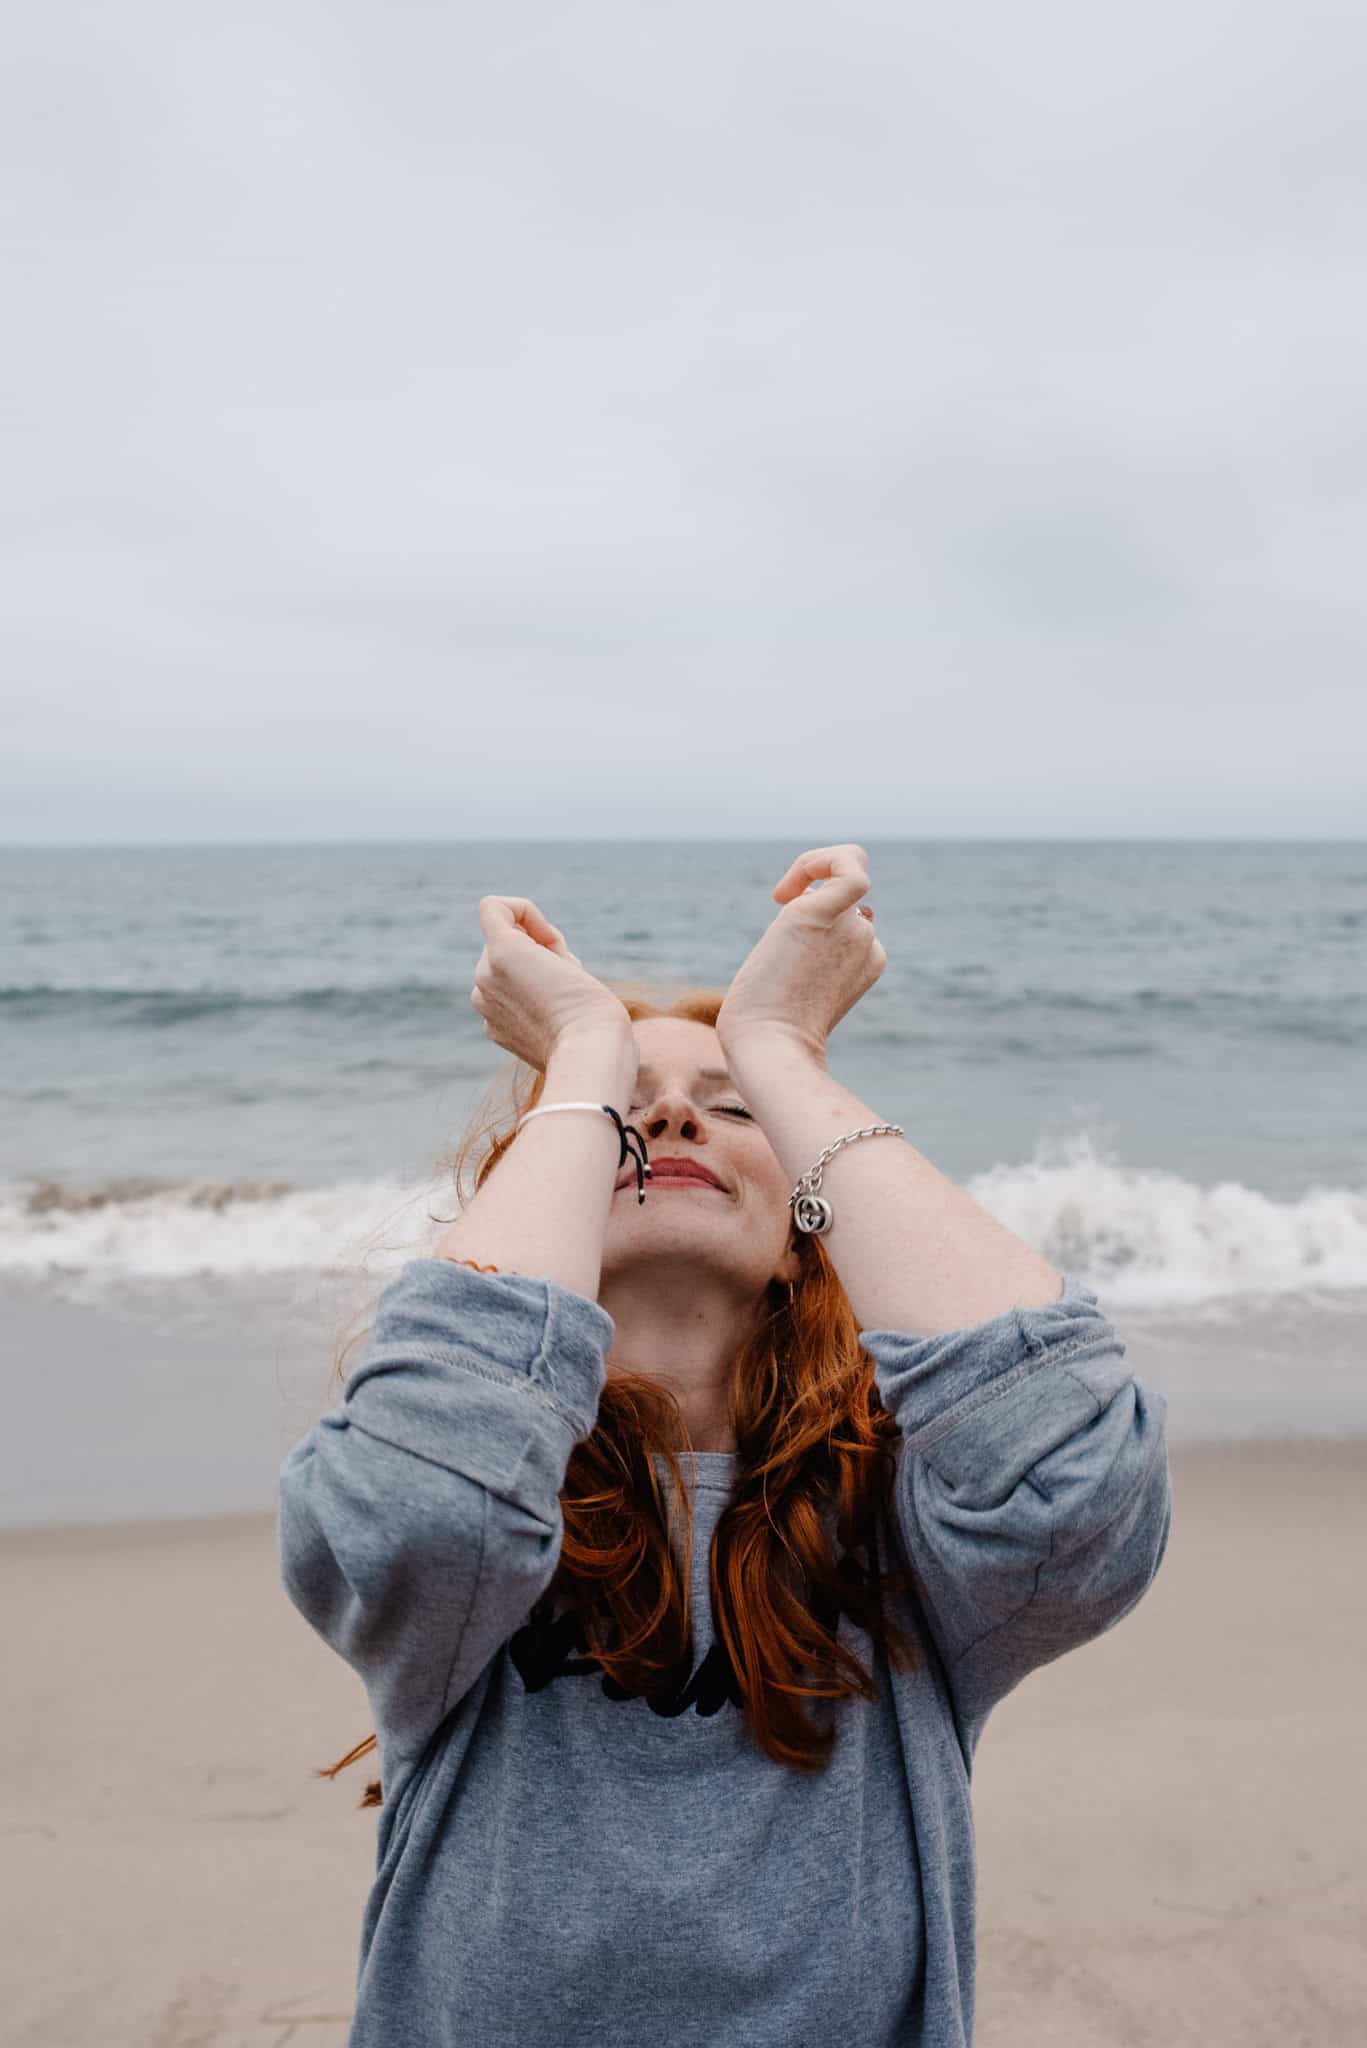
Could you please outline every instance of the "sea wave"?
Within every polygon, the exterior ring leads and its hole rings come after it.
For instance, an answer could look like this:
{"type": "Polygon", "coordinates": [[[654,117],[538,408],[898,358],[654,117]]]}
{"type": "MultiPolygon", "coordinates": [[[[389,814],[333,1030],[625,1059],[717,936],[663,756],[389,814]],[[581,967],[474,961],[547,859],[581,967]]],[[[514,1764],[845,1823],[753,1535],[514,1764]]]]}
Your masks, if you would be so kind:
{"type": "Polygon", "coordinates": [[[441,1230],[436,1218],[453,1218],[458,1208],[450,1185],[417,1186],[381,1179],[305,1187],[274,1180],[191,1180],[140,1176],[111,1178],[84,1186],[32,1177],[0,1185],[0,1273],[118,1279],[171,1279],[205,1275],[396,1270],[407,1258],[422,1255],[441,1230]]]}
{"type": "MultiPolygon", "coordinates": [[[[1035,1058],[1145,1056],[1160,1049],[1155,1029],[1245,1031],[1259,1038],[1323,1045],[1367,1043],[1367,1001],[1347,990],[1326,994],[1214,983],[1182,991],[1147,985],[1112,992],[1033,985],[1004,990],[965,981],[952,969],[921,990],[920,1026],[869,1026],[864,1043],[939,1048],[946,1030],[960,1035],[966,1009],[981,1036],[969,1055],[1022,1054],[1035,1058]],[[1054,1048],[1057,1029],[1074,1023],[1084,1028],[1079,1039],[1054,1048]],[[1124,1028],[1110,1039],[1096,1034],[1107,1020],[1124,1028]]],[[[374,1025],[392,1021],[445,1028],[454,1016],[468,1022],[468,982],[410,975],[393,981],[308,983],[271,989],[214,985],[110,985],[40,981],[0,985],[0,1014],[8,1024],[84,1026],[99,1030],[154,1031],[296,1017],[310,1024],[332,1020],[374,1025]]]]}
{"type": "MultiPolygon", "coordinates": [[[[1108,1308],[1175,1307],[1308,1290],[1330,1293],[1367,1288],[1367,1188],[1316,1187],[1294,1200],[1278,1200],[1235,1180],[1204,1186],[1160,1169],[1130,1167],[1099,1154],[1084,1134],[1042,1148],[1030,1162],[997,1165],[963,1183],[981,1205],[1053,1262],[1099,1292],[1108,1308]]],[[[32,1178],[0,1185],[0,1272],[115,1280],[306,1271],[387,1275],[413,1257],[427,1254],[458,1206],[450,1180],[421,1185],[374,1179],[307,1188],[271,1180],[169,1180],[116,1178],[85,1186],[32,1178]]]]}
{"type": "Polygon", "coordinates": [[[409,979],[397,982],[354,986],[331,984],[259,991],[219,987],[192,988],[37,984],[0,985],[0,1008],[8,1021],[87,1020],[105,1026],[133,1025],[153,1028],[229,1018],[245,1014],[293,1012],[351,1019],[375,1019],[399,1012],[409,1017],[420,1012],[448,1013],[465,994],[456,984],[409,979]]]}

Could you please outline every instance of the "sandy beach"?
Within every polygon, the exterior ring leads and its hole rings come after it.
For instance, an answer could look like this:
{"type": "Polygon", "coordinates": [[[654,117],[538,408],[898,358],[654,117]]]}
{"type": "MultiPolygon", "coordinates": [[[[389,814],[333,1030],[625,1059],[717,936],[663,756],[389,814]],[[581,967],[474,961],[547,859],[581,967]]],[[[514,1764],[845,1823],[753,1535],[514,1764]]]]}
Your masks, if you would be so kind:
{"type": "MultiPolygon", "coordinates": [[[[1367,1896],[1361,1853],[1367,1810],[1358,1768],[1365,1696],[1360,1561],[1367,1552],[1367,1440],[1174,1448],[1174,1525],[1167,1559],[1145,1602],[1114,1631],[1032,1676],[995,1711],[978,1751],[974,1783],[979,1846],[978,2048],[1174,2048],[1358,2048],[1367,2035],[1367,1896]]],[[[2,1690],[9,1765],[4,1813],[7,2043],[29,2048],[342,2048],[350,2013],[359,1920],[373,1865],[375,1815],[356,1810],[374,1754],[330,1782],[310,1775],[371,1731],[363,1688],[296,1615],[278,1584],[272,1515],[0,1535],[7,1658],[2,1690]]]]}

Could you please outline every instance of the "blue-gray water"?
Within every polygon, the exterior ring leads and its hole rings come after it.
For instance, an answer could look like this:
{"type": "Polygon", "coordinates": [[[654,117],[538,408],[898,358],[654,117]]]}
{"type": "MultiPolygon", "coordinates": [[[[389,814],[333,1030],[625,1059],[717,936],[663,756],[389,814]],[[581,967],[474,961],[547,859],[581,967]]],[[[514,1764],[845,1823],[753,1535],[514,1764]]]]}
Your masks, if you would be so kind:
{"type": "MultiPolygon", "coordinates": [[[[532,895],[593,973],[637,981],[724,986],[776,911],[770,891],[801,845],[748,841],[0,849],[0,1266],[10,1299],[51,1314],[132,1314],[139,1348],[234,1298],[305,1301],[322,1276],[379,1278],[421,1245],[433,1210],[452,1213],[441,1164],[506,1059],[469,1003],[484,892],[532,895]]],[[[1367,846],[1362,843],[901,842],[866,841],[886,973],[832,1035],[829,1064],[846,1085],[1045,1254],[1089,1280],[1117,1312],[1194,1315],[1210,1328],[1275,1309],[1297,1362],[1267,1351],[1267,1386],[1286,1385],[1287,1423],[1359,1404],[1367,1372],[1358,1307],[1367,1283],[1367,846]]],[[[79,1364],[65,1382],[64,1412],[90,1413],[79,1364]]],[[[38,1437],[53,1427],[45,1393],[29,1392],[38,1437]]],[[[1237,1373],[1227,1420],[1240,1421],[1237,1373]]]]}
{"type": "MultiPolygon", "coordinates": [[[[0,1122],[7,1201],[0,1258],[28,1269],[67,1256],[112,1265],[153,1259],[156,1215],[214,1219],[164,1257],[238,1269],[234,1241],[261,1231],[234,1184],[410,1183],[431,1173],[506,1056],[488,1042],[470,1000],[483,892],[531,894],[595,974],[724,985],[776,910],[769,893],[798,846],[745,842],[0,850],[0,1122]],[[118,1185],[138,1178],[168,1185],[130,1198],[118,1185]],[[105,1217],[99,1244],[88,1241],[91,1214],[105,1217]]],[[[1205,1291],[1162,1223],[1232,1255],[1222,1285],[1281,1285],[1292,1250],[1318,1283],[1341,1257],[1349,1280],[1367,1285],[1367,844],[924,843],[869,843],[871,895],[889,967],[831,1038],[831,1065],[843,1080],[955,1178],[1020,1176],[1036,1162],[1090,1159],[1093,1182],[1051,1218],[1051,1247],[1097,1275],[1205,1291]]],[[[302,1209],[275,1196],[276,1264],[302,1209]]],[[[301,1224],[300,1254],[325,1255],[301,1224]]]]}

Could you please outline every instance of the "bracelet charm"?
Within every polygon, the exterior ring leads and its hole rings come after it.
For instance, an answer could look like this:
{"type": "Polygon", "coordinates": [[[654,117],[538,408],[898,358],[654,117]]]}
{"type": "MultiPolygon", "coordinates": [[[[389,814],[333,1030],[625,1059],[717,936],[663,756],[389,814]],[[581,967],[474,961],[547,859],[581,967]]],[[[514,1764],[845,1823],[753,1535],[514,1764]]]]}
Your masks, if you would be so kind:
{"type": "Polygon", "coordinates": [[[796,1196],[793,1203],[795,1224],[800,1231],[810,1234],[824,1234],[829,1230],[833,1221],[833,1209],[829,1200],[815,1193],[807,1192],[796,1196]]]}

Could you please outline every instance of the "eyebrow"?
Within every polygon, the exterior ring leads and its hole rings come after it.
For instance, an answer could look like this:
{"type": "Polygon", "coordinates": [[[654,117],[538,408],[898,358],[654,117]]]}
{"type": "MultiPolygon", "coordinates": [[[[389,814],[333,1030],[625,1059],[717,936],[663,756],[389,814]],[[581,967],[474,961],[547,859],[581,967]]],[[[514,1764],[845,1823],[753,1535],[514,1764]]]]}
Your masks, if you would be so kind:
{"type": "MultiPolygon", "coordinates": [[[[733,1085],[729,1072],[723,1068],[706,1068],[698,1070],[698,1077],[703,1080],[717,1080],[733,1085]]],[[[638,1080],[655,1079],[655,1068],[643,1063],[638,1069],[638,1080]]]]}

